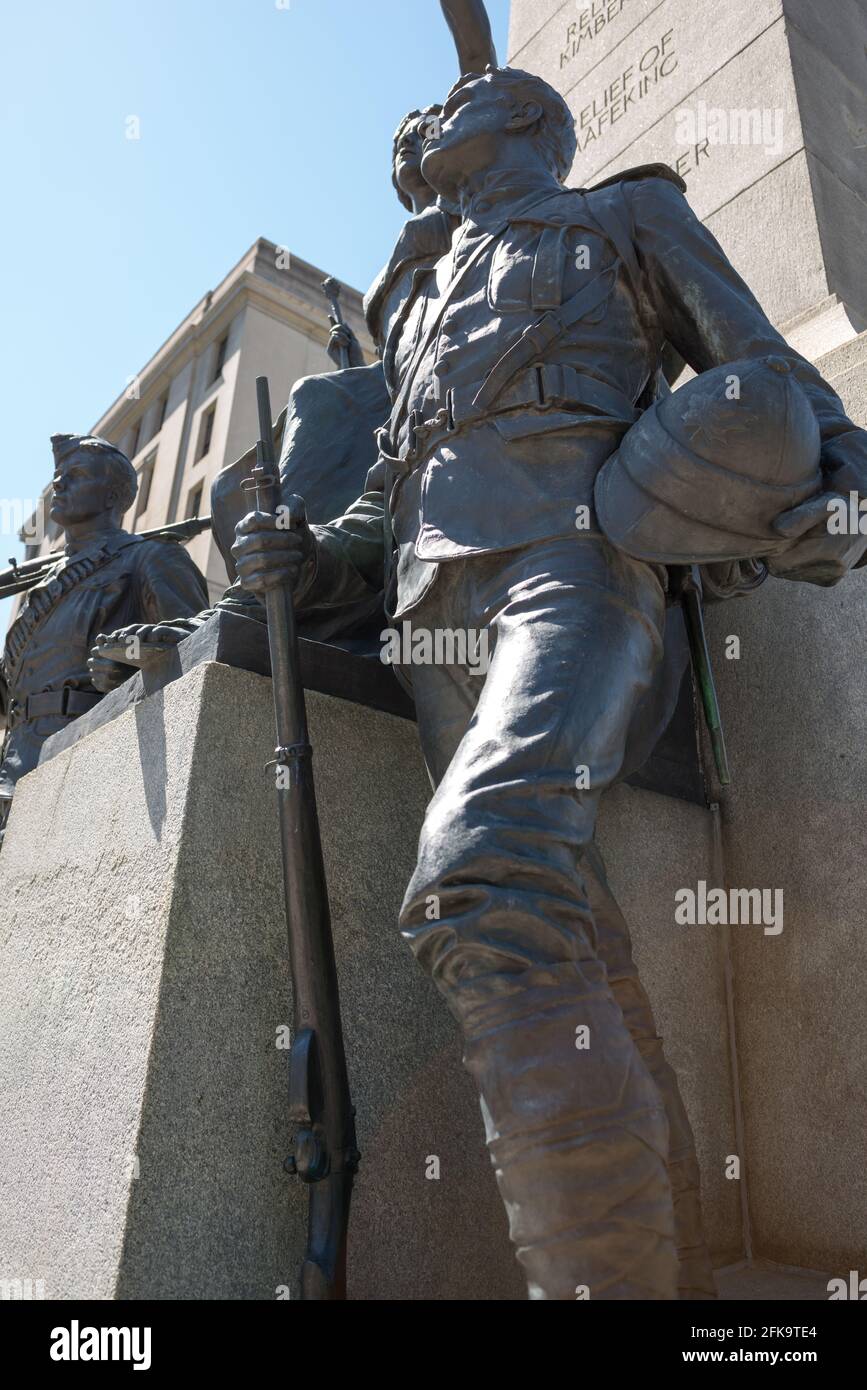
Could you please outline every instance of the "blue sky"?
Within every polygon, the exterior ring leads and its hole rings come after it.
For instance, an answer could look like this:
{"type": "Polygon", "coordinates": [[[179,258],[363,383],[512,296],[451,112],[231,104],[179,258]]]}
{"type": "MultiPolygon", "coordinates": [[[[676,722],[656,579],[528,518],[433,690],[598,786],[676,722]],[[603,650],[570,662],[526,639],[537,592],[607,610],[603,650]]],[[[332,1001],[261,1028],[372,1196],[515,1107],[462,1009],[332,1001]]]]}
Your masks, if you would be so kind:
{"type": "MultiPolygon", "coordinates": [[[[0,58],[0,144],[6,213],[0,224],[0,378],[4,440],[0,456],[0,500],[35,499],[50,475],[49,435],[88,429],[206,290],[213,287],[258,236],[266,236],[360,289],[365,290],[390,250],[404,215],[390,185],[390,137],[404,111],[441,98],[456,76],[454,49],[436,0],[176,0],[5,0],[0,58]],[[128,117],[139,117],[140,139],[126,139],[128,117]]],[[[506,55],[508,0],[487,0],[501,61],[506,55]]],[[[0,510],[0,566],[20,548],[9,534],[9,507],[0,510]]],[[[0,631],[6,627],[7,606],[0,604],[0,631]]]]}

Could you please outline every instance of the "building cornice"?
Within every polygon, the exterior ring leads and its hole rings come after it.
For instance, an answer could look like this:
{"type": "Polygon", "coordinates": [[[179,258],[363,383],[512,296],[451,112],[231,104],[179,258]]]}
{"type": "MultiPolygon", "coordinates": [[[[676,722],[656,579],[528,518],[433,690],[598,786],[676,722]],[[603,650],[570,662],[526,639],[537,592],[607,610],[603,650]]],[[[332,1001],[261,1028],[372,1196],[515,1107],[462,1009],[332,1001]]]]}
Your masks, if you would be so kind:
{"type": "MultiPolygon", "coordinates": [[[[138,418],[167,390],[171,382],[206,341],[220,335],[246,302],[291,326],[324,347],[329,337],[327,304],[320,285],[325,273],[305,261],[290,255],[275,244],[260,237],[213,291],[207,293],[136,376],[138,395],[132,400],[124,393],[118,396],[93,427],[93,433],[118,440],[133,419],[138,418]],[[277,267],[277,254],[289,255],[290,265],[283,270],[277,267]]],[[[376,355],[364,323],[362,295],[351,287],[343,285],[341,303],[345,316],[360,340],[366,357],[371,361],[376,355]]]]}

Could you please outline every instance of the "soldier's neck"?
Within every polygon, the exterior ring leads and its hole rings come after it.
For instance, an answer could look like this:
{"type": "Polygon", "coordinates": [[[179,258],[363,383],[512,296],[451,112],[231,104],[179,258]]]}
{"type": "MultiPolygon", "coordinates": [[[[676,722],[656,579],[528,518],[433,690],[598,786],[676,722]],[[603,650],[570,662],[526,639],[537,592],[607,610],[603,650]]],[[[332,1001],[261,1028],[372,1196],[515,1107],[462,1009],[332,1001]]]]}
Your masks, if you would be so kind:
{"type": "Polygon", "coordinates": [[[437,194],[432,188],[426,187],[426,191],[422,193],[410,195],[413,211],[413,215],[417,216],[435,203],[437,198],[437,194]]]}
{"type": "Polygon", "coordinates": [[[551,185],[552,191],[556,191],[560,186],[548,167],[539,160],[513,160],[505,156],[502,162],[495,162],[484,168],[467,175],[460,184],[460,206],[465,210],[473,200],[490,188],[503,189],[511,186],[518,190],[528,187],[551,185]]]}
{"type": "Polygon", "coordinates": [[[67,555],[73,555],[89,548],[96,543],[101,543],[115,538],[123,533],[122,529],[112,517],[100,517],[77,523],[69,523],[65,529],[65,551],[67,555]]]}

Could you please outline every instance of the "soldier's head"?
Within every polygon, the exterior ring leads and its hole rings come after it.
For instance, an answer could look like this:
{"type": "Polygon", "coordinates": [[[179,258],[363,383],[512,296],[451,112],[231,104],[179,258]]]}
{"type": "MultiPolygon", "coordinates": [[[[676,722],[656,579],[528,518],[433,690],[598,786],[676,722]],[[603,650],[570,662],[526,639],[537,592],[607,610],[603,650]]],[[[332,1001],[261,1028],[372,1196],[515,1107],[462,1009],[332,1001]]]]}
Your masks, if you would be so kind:
{"type": "Polygon", "coordinates": [[[395,133],[393,144],[392,169],[392,181],[402,205],[410,212],[418,212],[435,201],[436,194],[421,174],[421,164],[423,141],[429,129],[435,128],[442,111],[441,105],[432,105],[420,110],[415,110],[407,114],[400,123],[395,133]]]}
{"type": "Polygon", "coordinates": [[[54,469],[50,518],[62,528],[91,521],[119,524],[136,497],[138,484],[135,470],[127,457],[108,441],[94,436],[54,435],[51,440],[54,457],[54,469]]]}
{"type": "Polygon", "coordinates": [[[542,78],[518,69],[489,67],[484,74],[465,74],[451,90],[444,106],[440,123],[428,131],[424,142],[421,169],[424,178],[443,196],[454,197],[478,184],[488,171],[520,170],[524,172],[547,171],[561,183],[570,171],[577,147],[574,118],[564,98],[542,78]]]}

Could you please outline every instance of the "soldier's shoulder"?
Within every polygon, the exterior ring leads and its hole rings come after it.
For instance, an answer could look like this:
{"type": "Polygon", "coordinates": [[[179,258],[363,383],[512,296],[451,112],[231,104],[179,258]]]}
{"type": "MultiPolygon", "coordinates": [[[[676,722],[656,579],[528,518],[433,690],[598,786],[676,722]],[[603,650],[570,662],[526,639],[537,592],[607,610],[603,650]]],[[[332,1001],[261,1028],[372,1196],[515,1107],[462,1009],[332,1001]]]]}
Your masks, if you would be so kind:
{"type": "Polygon", "coordinates": [[[622,185],[626,186],[624,192],[651,180],[660,180],[682,192],[687,188],[684,180],[668,165],[660,163],[631,167],[588,187],[562,188],[534,204],[524,216],[526,220],[554,225],[580,224],[584,214],[585,200],[609,199],[612,193],[622,185]]]}
{"type": "Polygon", "coordinates": [[[151,565],[194,564],[184,544],[175,538],[169,537],[158,538],[130,537],[130,543],[126,549],[130,564],[147,567],[151,565]]]}
{"type": "Polygon", "coordinates": [[[653,163],[644,165],[635,166],[619,172],[589,187],[585,192],[592,193],[611,188],[623,183],[632,184],[647,180],[662,180],[675,186],[682,192],[686,192],[686,184],[682,177],[671,167],[663,163],[653,163]]]}

